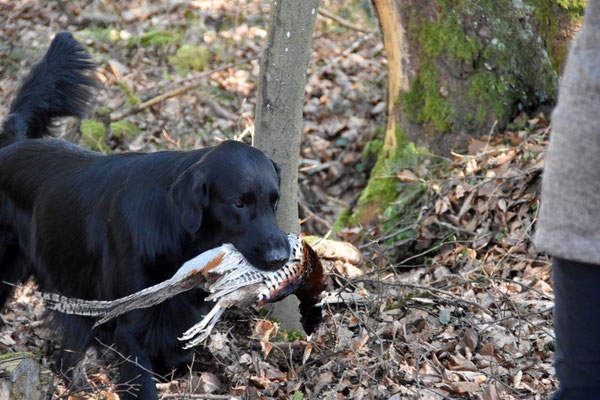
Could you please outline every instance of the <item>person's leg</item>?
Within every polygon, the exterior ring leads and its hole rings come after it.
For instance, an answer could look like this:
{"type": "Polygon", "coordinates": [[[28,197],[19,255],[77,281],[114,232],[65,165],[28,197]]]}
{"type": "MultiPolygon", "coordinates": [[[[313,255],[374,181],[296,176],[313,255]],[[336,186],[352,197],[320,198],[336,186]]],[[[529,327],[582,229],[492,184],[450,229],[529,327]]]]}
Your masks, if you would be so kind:
{"type": "Polygon", "coordinates": [[[555,367],[560,386],[559,391],[554,395],[554,400],[589,400],[600,399],[600,265],[595,265],[566,260],[555,257],[553,261],[553,273],[555,304],[554,317],[556,338],[555,367]]]}

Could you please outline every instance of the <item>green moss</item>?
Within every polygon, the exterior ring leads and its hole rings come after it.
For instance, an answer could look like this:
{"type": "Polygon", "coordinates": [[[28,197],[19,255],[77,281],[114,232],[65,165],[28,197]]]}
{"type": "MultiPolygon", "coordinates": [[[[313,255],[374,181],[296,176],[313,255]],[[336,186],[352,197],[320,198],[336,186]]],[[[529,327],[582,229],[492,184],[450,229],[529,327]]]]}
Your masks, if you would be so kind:
{"type": "Polygon", "coordinates": [[[565,61],[568,47],[564,42],[557,41],[556,38],[565,36],[561,31],[568,30],[561,21],[557,15],[561,9],[567,12],[572,24],[579,25],[582,21],[582,14],[587,2],[586,0],[525,0],[528,5],[534,8],[533,14],[537,24],[537,29],[540,35],[544,40],[553,66],[555,70],[560,70],[565,61]]]}
{"type": "Polygon", "coordinates": [[[450,131],[452,118],[454,114],[454,110],[451,104],[441,93],[441,87],[434,64],[430,62],[424,62],[418,74],[411,82],[408,91],[400,94],[399,99],[402,105],[402,109],[413,122],[424,123],[431,123],[438,132],[446,132],[450,131]]]}
{"type": "Polygon", "coordinates": [[[130,39],[128,45],[133,46],[141,45],[142,47],[146,47],[152,45],[156,45],[162,47],[177,43],[181,41],[182,37],[180,33],[163,30],[156,30],[147,32],[139,36],[130,39]]]}
{"type": "MultiPolygon", "coordinates": [[[[533,107],[555,97],[555,91],[557,82],[556,65],[546,58],[543,43],[537,40],[530,16],[534,12],[549,24],[559,24],[554,9],[559,7],[556,0],[440,0],[439,13],[435,21],[422,22],[415,35],[423,50],[421,65],[407,92],[399,97],[403,110],[412,122],[431,124],[438,132],[448,132],[454,124],[467,124],[473,130],[472,121],[483,127],[496,119],[501,126],[513,117],[512,113],[525,107],[533,107]],[[488,32],[485,39],[478,39],[465,29],[483,30],[488,32]],[[452,74],[466,76],[465,86],[450,77],[452,74]],[[438,65],[444,65],[444,74],[438,73],[438,65]],[[530,60],[531,54],[537,54],[535,63],[530,60]],[[451,106],[448,98],[454,99],[451,106]]],[[[545,36],[549,47],[559,27],[550,25],[551,31],[545,36]]],[[[578,8],[581,4],[573,0],[564,0],[564,6],[578,8]]]]}
{"type": "Polygon", "coordinates": [[[87,119],[82,121],[81,128],[81,138],[83,145],[91,149],[105,153],[109,153],[110,149],[105,140],[105,133],[106,135],[105,127],[103,123],[87,119]]]}
{"type": "Polygon", "coordinates": [[[0,354],[0,361],[4,361],[12,359],[15,359],[22,356],[23,357],[33,357],[35,353],[27,352],[17,352],[11,353],[13,352],[10,353],[0,354]]]}
{"type": "Polygon", "coordinates": [[[452,95],[449,93],[441,94],[444,90],[448,92],[448,86],[439,78],[435,61],[441,58],[449,58],[458,62],[471,62],[479,56],[482,46],[476,37],[469,36],[464,32],[459,16],[452,7],[444,2],[444,6],[440,12],[435,22],[421,20],[417,25],[414,16],[409,24],[409,29],[417,39],[423,51],[421,67],[414,79],[410,83],[408,91],[400,95],[398,101],[402,103],[402,108],[411,121],[421,123],[431,124],[439,132],[449,132],[456,112],[445,96],[452,95]]]}
{"type": "Polygon", "coordinates": [[[110,124],[111,133],[115,136],[119,136],[123,135],[131,139],[136,137],[141,131],[136,125],[130,122],[126,121],[118,121],[110,124]]]}
{"type": "Polygon", "coordinates": [[[306,236],[302,236],[302,238],[307,244],[311,245],[320,239],[320,236],[308,235],[306,236]]]}
{"type": "Polygon", "coordinates": [[[173,63],[178,69],[202,71],[207,67],[210,57],[210,49],[206,46],[200,46],[185,44],[178,49],[175,55],[169,58],[169,62],[173,63]]]}
{"type": "Polygon", "coordinates": [[[126,82],[122,81],[117,81],[117,85],[122,89],[125,94],[127,98],[127,105],[130,107],[141,103],[141,100],[137,97],[133,91],[126,82]]]}
{"type": "Polygon", "coordinates": [[[334,231],[339,232],[345,227],[350,225],[352,220],[352,214],[350,210],[348,209],[343,209],[337,217],[332,227],[334,231]]]}
{"type": "Polygon", "coordinates": [[[476,104],[478,104],[477,111],[477,121],[482,124],[486,121],[488,111],[490,108],[497,118],[503,118],[507,116],[509,110],[507,106],[511,101],[508,85],[498,76],[491,72],[483,70],[472,75],[468,80],[468,84],[469,98],[476,104]]]}
{"type": "Polygon", "coordinates": [[[555,3],[564,9],[575,14],[580,16],[584,10],[587,4],[587,0],[551,0],[555,3]]]}
{"type": "Polygon", "coordinates": [[[441,12],[438,17],[437,22],[429,22],[424,25],[420,34],[420,41],[422,48],[429,57],[439,57],[445,53],[453,59],[458,60],[472,60],[478,53],[481,48],[481,45],[476,37],[467,36],[463,30],[458,17],[455,13],[451,13],[441,12]]]}
{"type": "Polygon", "coordinates": [[[86,28],[75,32],[75,37],[80,40],[83,38],[91,38],[97,41],[105,43],[115,43],[121,40],[120,35],[112,28],[86,28]]]}
{"type": "Polygon", "coordinates": [[[288,397],[288,400],[303,400],[304,398],[304,396],[303,392],[296,390],[293,395],[288,397]]]}
{"type": "MultiPolygon", "coordinates": [[[[379,153],[378,159],[372,170],[367,186],[363,191],[359,199],[359,206],[352,216],[347,221],[341,220],[347,223],[355,221],[366,222],[387,208],[390,203],[397,199],[399,192],[406,187],[400,184],[397,175],[403,168],[419,165],[422,158],[427,153],[426,149],[417,147],[414,143],[408,140],[402,130],[398,129],[396,134],[397,138],[397,146],[394,148],[384,147],[379,153]]],[[[344,214],[343,218],[346,219],[348,215],[344,214]]]]}
{"type": "Polygon", "coordinates": [[[362,152],[362,157],[365,158],[371,157],[373,156],[377,156],[383,147],[384,142],[380,139],[375,139],[368,141],[365,145],[362,152]]]}
{"type": "Polygon", "coordinates": [[[277,334],[274,340],[277,341],[289,342],[293,342],[304,337],[303,333],[295,329],[286,330],[286,329],[281,328],[277,334]]]}
{"type": "Polygon", "coordinates": [[[98,115],[102,117],[106,116],[112,112],[113,111],[112,108],[103,106],[100,106],[98,110],[98,115]]]}

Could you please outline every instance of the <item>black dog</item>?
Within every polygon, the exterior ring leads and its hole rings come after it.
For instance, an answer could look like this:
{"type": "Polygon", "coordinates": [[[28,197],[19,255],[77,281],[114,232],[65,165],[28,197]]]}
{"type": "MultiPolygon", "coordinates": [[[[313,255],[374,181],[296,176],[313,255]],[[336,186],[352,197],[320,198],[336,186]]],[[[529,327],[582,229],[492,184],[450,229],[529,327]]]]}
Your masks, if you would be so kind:
{"type": "MultiPolygon", "coordinates": [[[[278,167],[261,152],[242,143],[229,141],[212,148],[186,152],[130,153],[104,156],[56,139],[45,139],[56,117],[71,116],[83,117],[96,84],[90,76],[94,66],[70,33],[61,33],[56,36],[43,60],[33,68],[12,104],[0,137],[0,281],[21,282],[33,275],[42,290],[84,299],[112,299],[121,297],[169,278],[185,261],[204,251],[227,242],[233,243],[251,263],[265,270],[278,269],[288,260],[290,250],[286,236],[277,226],[275,215],[279,194],[278,167]]],[[[197,292],[179,295],[155,307],[129,313],[113,322],[92,330],[93,319],[60,314],[56,316],[63,328],[62,348],[57,361],[57,369],[68,375],[88,346],[99,342],[114,346],[119,353],[129,357],[131,361],[121,363],[120,382],[136,385],[138,398],[157,399],[152,373],[164,374],[191,361],[191,352],[182,349],[176,337],[198,321],[206,310],[205,293],[197,292]]],[[[0,307],[4,304],[11,292],[9,285],[0,285],[0,307]]]]}

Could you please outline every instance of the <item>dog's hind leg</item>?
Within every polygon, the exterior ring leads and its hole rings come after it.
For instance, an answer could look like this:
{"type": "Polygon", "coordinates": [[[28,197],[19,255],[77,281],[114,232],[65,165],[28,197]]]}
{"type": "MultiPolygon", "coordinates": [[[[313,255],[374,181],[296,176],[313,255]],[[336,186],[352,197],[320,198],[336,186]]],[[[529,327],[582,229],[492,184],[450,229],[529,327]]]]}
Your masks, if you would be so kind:
{"type": "Polygon", "coordinates": [[[70,389],[77,391],[84,391],[91,388],[84,370],[80,368],[80,362],[84,359],[85,353],[91,342],[94,336],[91,331],[92,322],[86,317],[75,316],[58,313],[54,313],[53,324],[62,327],[63,335],[60,350],[56,358],[55,369],[66,381],[70,389]]]}
{"type": "Polygon", "coordinates": [[[14,290],[14,285],[22,282],[28,278],[31,272],[30,264],[23,254],[20,248],[15,234],[8,228],[4,227],[0,227],[0,310],[4,307],[5,303],[12,294],[14,290]]]}
{"type": "Polygon", "coordinates": [[[120,369],[120,373],[117,392],[122,400],[144,399],[151,400],[157,400],[156,384],[154,379],[153,370],[146,352],[140,345],[132,333],[127,327],[119,326],[115,332],[115,340],[116,350],[119,356],[126,358],[121,360],[120,369]]]}

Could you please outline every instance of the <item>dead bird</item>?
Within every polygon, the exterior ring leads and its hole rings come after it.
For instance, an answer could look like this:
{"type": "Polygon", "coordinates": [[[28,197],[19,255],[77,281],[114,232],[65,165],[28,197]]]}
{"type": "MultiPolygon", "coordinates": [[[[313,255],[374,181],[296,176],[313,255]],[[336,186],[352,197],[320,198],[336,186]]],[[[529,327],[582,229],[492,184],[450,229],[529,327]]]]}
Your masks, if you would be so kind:
{"type": "Polygon", "coordinates": [[[251,306],[255,307],[278,301],[291,294],[296,295],[300,301],[301,324],[308,335],[315,333],[322,321],[322,307],[326,293],[327,281],[320,259],[310,245],[296,235],[287,233],[291,249],[290,260],[281,268],[274,271],[263,271],[250,264],[232,244],[225,244],[207,251],[185,262],[170,279],[122,298],[109,301],[94,301],[71,298],[54,293],[36,292],[45,301],[48,308],[67,314],[102,317],[94,324],[94,328],[124,313],[137,309],[150,307],[178,294],[198,287],[211,294],[205,300],[216,302],[210,312],[206,314],[202,320],[187,330],[179,339],[186,342],[183,348],[190,348],[202,342],[207,338],[224,311],[233,306],[242,307],[251,306]]]}

